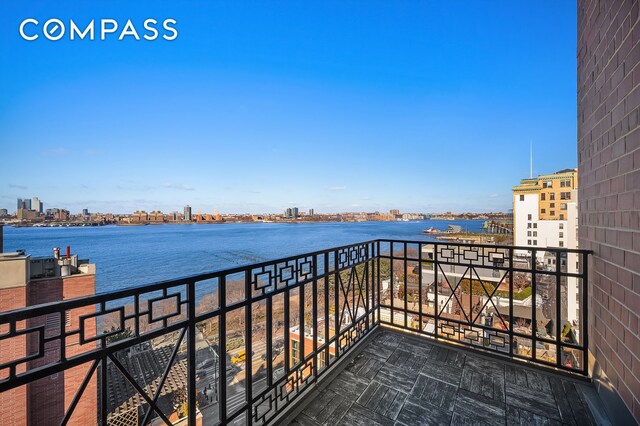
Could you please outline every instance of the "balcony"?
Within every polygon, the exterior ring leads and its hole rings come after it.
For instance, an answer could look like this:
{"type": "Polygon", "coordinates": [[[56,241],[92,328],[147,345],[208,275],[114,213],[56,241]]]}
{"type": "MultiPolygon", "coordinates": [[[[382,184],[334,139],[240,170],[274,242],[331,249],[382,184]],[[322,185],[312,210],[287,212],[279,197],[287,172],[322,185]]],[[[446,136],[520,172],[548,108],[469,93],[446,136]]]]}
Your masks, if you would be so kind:
{"type": "Polygon", "coordinates": [[[27,406],[25,416],[48,424],[157,425],[269,424],[292,420],[304,424],[373,422],[414,424],[416,418],[435,423],[463,423],[477,416],[492,423],[543,421],[578,424],[599,422],[598,401],[587,379],[587,252],[578,250],[404,241],[378,240],[75,299],[0,313],[0,405],[27,406]]]}

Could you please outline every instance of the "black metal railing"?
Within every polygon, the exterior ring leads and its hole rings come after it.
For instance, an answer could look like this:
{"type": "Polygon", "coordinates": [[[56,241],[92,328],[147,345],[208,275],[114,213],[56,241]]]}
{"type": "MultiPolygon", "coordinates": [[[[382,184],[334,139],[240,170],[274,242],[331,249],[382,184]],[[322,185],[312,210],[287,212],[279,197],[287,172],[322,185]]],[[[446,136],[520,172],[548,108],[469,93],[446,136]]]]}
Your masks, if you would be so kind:
{"type": "Polygon", "coordinates": [[[48,411],[50,423],[134,425],[161,422],[172,424],[230,423],[265,424],[274,421],[363,338],[379,325],[395,327],[504,356],[586,375],[587,319],[586,310],[586,252],[577,250],[405,241],[377,240],[107,293],[0,313],[0,398],[37,398],[56,398],[48,393],[64,394],[57,410],[48,411]]]}
{"type": "Polygon", "coordinates": [[[378,284],[379,292],[380,323],[469,346],[491,353],[518,359],[587,376],[587,261],[588,251],[557,248],[525,247],[439,242],[418,242],[379,240],[378,245],[379,256],[377,260],[382,282],[378,284]]]}

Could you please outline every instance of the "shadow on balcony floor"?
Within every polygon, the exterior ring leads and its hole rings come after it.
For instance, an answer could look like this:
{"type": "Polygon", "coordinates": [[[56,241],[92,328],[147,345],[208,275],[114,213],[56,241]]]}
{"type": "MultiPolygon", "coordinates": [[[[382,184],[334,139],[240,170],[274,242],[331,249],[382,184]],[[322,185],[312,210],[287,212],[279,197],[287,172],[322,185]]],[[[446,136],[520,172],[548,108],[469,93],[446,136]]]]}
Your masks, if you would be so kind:
{"type": "Polygon", "coordinates": [[[594,388],[589,384],[511,363],[480,356],[383,328],[364,343],[362,349],[330,383],[313,392],[305,401],[310,401],[291,423],[303,425],[472,425],[486,424],[497,425],[574,425],[609,424],[594,388]]]}

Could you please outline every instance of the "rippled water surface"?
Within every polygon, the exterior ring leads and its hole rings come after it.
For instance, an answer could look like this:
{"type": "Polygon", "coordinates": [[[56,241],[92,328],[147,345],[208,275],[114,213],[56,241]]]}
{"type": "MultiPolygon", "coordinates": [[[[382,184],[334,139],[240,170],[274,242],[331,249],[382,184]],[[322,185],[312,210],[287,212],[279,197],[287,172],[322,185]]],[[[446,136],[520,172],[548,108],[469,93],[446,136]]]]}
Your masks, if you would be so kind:
{"type": "Polygon", "coordinates": [[[101,292],[209,271],[380,238],[391,238],[430,241],[432,237],[421,233],[423,229],[431,227],[445,230],[449,224],[457,224],[471,232],[481,232],[482,221],[433,221],[395,222],[325,223],[276,224],[272,223],[234,224],[82,227],[70,228],[16,228],[4,226],[4,251],[23,249],[34,256],[51,256],[53,247],[71,246],[72,252],[82,258],[88,258],[97,265],[97,291],[101,292]]]}

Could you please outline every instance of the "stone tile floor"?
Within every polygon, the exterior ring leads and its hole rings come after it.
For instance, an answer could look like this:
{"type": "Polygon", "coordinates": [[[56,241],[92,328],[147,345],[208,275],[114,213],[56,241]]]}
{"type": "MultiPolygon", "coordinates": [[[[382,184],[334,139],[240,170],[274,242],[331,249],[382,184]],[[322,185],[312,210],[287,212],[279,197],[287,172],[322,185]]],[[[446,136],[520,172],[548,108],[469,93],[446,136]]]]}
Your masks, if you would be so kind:
{"type": "Polygon", "coordinates": [[[589,384],[538,370],[473,354],[383,328],[364,343],[364,349],[326,386],[322,386],[306,399],[307,404],[291,423],[303,425],[448,425],[578,425],[609,424],[603,412],[594,388],[589,384]]]}

